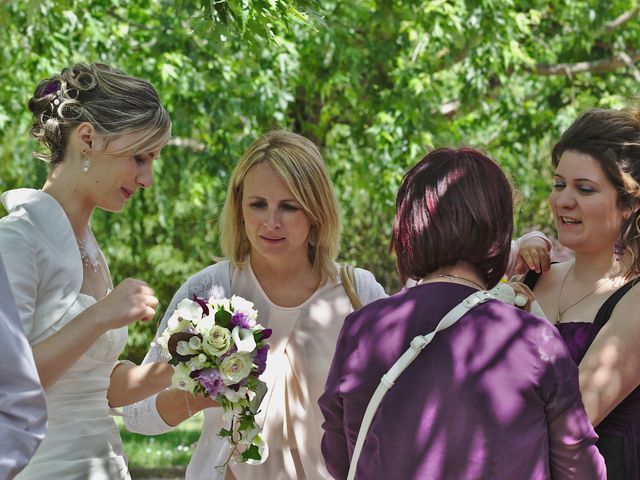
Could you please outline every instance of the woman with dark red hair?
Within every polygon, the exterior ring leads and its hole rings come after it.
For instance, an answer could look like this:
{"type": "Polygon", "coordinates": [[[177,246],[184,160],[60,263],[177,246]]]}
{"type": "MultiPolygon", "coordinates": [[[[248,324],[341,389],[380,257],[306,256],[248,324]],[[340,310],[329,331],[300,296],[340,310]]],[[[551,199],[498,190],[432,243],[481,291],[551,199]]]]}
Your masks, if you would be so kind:
{"type": "MultiPolygon", "coordinates": [[[[576,366],[556,329],[545,320],[500,301],[488,300],[467,311],[457,322],[437,335],[394,382],[373,416],[355,472],[358,479],[527,479],[606,478],[604,463],[595,446],[596,436],[581,402],[576,366]]],[[[322,449],[329,472],[338,480],[346,477],[367,406],[382,377],[417,337],[433,331],[444,316],[473,293],[490,289],[500,281],[507,267],[512,231],[512,194],[506,176],[492,159],[471,148],[434,150],[406,174],[397,197],[391,248],[397,255],[398,270],[403,280],[415,279],[418,285],[370,304],[345,319],[324,393],[319,402],[325,419],[322,449]]]]}

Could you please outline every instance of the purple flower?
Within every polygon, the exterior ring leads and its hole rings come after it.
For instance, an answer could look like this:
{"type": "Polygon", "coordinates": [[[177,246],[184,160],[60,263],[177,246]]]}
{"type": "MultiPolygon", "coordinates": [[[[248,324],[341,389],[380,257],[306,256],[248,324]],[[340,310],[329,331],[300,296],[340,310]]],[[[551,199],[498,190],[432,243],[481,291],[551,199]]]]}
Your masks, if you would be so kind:
{"type": "Polygon", "coordinates": [[[221,379],[219,370],[209,368],[201,370],[196,378],[205,390],[205,391],[211,398],[215,398],[218,393],[223,393],[225,386],[221,379]]]}
{"type": "Polygon", "coordinates": [[[235,326],[239,326],[240,328],[249,329],[251,328],[250,323],[250,317],[243,312],[237,311],[233,313],[230,321],[231,325],[235,326]]]}
{"type": "Polygon", "coordinates": [[[257,349],[256,353],[254,357],[253,362],[257,368],[256,376],[260,376],[266,369],[267,353],[270,347],[271,346],[267,344],[257,349]]]}
{"type": "Polygon", "coordinates": [[[258,341],[262,341],[267,339],[271,337],[272,335],[272,329],[267,328],[259,332],[260,338],[256,340],[258,341]]]}
{"type": "Polygon", "coordinates": [[[60,82],[56,81],[51,81],[53,82],[48,83],[42,90],[40,97],[41,97],[55,93],[59,90],[60,86],[60,82]]]}
{"type": "Polygon", "coordinates": [[[194,294],[193,293],[192,300],[198,303],[202,309],[204,315],[209,315],[209,309],[206,302],[202,299],[199,298],[194,294]]]}

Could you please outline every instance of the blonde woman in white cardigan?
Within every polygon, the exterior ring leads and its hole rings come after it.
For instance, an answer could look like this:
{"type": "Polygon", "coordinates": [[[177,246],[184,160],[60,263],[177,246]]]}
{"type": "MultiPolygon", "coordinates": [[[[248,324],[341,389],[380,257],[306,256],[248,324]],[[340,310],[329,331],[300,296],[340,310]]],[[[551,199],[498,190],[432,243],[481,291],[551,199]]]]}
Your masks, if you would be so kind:
{"type": "MultiPolygon", "coordinates": [[[[164,330],[168,318],[178,302],[184,298],[239,295],[253,302],[258,310],[260,323],[273,331],[266,370],[262,377],[269,389],[262,403],[257,420],[263,427],[263,436],[269,445],[269,455],[264,464],[255,466],[230,462],[227,474],[229,479],[322,480],[328,478],[320,450],[322,416],[316,403],[322,392],[339,332],[345,317],[353,307],[342,283],[336,258],[339,244],[339,217],[337,201],[322,158],[316,146],[304,137],[285,131],[274,131],[255,141],[240,159],[231,176],[220,227],[222,248],[228,260],[209,266],[189,279],[176,293],[161,323],[158,334],[164,330]]],[[[227,451],[216,434],[220,428],[221,409],[209,398],[187,395],[182,391],[170,389],[125,409],[125,425],[132,431],[148,434],[158,434],[167,431],[196,412],[206,408],[203,431],[186,473],[187,480],[215,478],[216,466],[222,464],[227,451]]],[[[387,296],[369,271],[355,269],[355,283],[358,297],[363,304],[387,296]]],[[[143,363],[167,360],[155,341],[143,363]]]]}

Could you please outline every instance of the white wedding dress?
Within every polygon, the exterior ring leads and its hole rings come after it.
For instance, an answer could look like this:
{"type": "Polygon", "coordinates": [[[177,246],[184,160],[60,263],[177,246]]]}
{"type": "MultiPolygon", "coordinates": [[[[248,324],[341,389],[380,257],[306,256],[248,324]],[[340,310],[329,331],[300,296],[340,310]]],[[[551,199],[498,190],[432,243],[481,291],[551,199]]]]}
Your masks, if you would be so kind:
{"type": "MultiPolygon", "coordinates": [[[[29,464],[16,479],[76,480],[119,480],[130,479],[119,433],[108,405],[106,395],[112,370],[127,341],[127,326],[103,334],[60,380],[46,391],[49,421],[46,437],[29,464]]],[[[79,293],[76,300],[63,318],[51,327],[51,333],[58,330],[85,309],[96,302],[92,297],[79,293]]]]}

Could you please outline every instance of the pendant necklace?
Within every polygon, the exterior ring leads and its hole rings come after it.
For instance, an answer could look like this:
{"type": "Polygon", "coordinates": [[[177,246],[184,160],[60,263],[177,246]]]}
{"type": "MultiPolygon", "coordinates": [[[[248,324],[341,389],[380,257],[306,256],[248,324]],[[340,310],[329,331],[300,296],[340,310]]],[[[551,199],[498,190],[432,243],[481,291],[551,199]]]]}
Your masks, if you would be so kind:
{"type": "Polygon", "coordinates": [[[592,289],[590,290],[576,301],[564,308],[560,308],[560,303],[565,283],[569,275],[574,267],[575,263],[574,261],[568,271],[565,275],[562,282],[561,287],[559,291],[557,302],[558,308],[558,312],[555,320],[554,325],[556,325],[560,323],[563,315],[570,309],[578,304],[587,298],[591,295],[600,287],[613,278],[609,276],[602,281],[603,279],[598,280],[592,289]]]}
{"type": "Polygon", "coordinates": [[[99,272],[101,269],[100,263],[96,255],[90,253],[87,249],[87,245],[86,240],[82,240],[77,237],[76,238],[82,262],[84,266],[90,268],[94,272],[99,272]]]}

